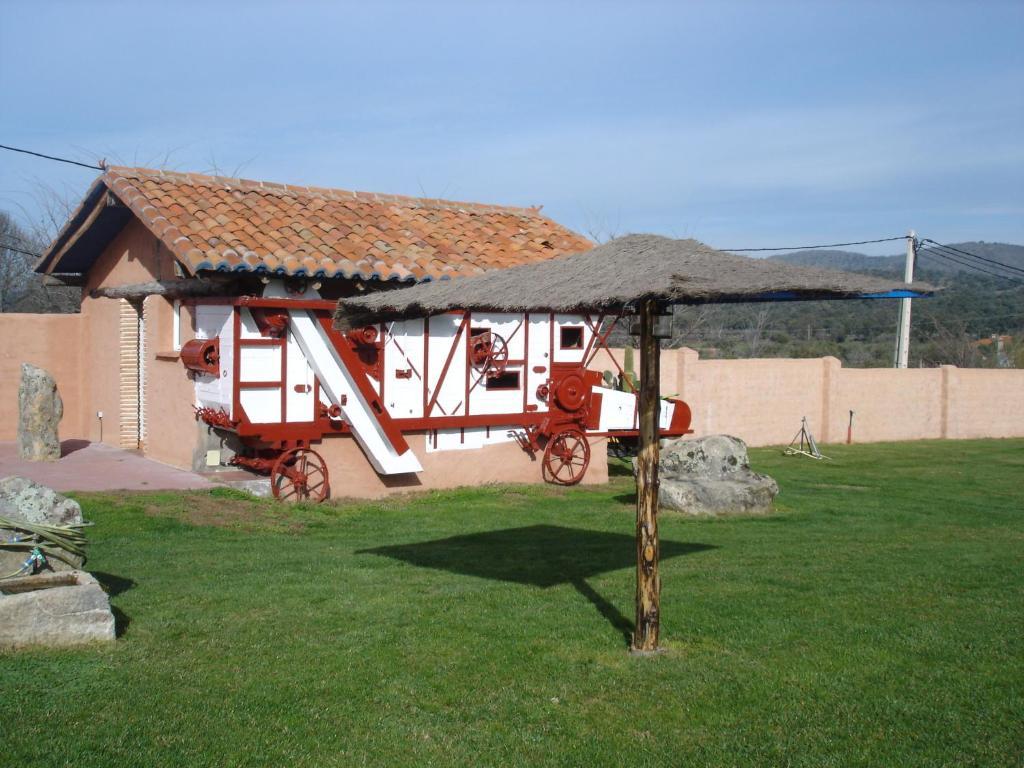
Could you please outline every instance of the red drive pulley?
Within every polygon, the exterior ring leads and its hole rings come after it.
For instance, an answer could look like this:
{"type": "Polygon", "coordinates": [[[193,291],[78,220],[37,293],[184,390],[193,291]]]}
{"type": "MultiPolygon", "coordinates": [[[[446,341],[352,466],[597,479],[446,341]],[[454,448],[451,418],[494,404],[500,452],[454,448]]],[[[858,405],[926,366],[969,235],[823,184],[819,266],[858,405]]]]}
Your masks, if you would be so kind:
{"type": "Polygon", "coordinates": [[[372,345],[376,343],[379,333],[377,327],[373,326],[366,326],[350,332],[350,336],[358,344],[372,345]]]}
{"type": "Polygon", "coordinates": [[[566,411],[573,412],[580,410],[585,404],[587,400],[588,388],[580,375],[570,374],[557,382],[555,386],[555,401],[560,408],[566,411]]]}

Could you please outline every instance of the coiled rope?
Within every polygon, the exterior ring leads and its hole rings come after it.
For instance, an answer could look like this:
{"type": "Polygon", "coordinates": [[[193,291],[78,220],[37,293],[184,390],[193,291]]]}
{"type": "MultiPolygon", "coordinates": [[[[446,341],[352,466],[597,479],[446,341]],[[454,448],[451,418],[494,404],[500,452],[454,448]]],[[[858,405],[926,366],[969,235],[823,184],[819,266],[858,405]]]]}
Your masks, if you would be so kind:
{"type": "Polygon", "coordinates": [[[61,525],[38,524],[11,520],[0,516],[0,529],[10,529],[17,533],[0,540],[0,549],[29,552],[28,558],[16,572],[0,577],[0,581],[22,575],[28,572],[33,574],[45,567],[49,558],[59,560],[76,569],[80,564],[69,559],[68,555],[74,555],[84,560],[87,541],[82,529],[92,523],[61,525]]]}

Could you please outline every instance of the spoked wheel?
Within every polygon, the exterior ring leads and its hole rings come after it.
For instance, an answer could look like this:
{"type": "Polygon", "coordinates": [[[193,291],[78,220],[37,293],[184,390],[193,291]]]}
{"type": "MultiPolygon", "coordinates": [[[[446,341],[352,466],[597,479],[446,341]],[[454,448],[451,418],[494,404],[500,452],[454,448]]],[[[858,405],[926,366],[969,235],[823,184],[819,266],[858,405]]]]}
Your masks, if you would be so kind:
{"type": "Polygon", "coordinates": [[[271,470],[271,487],[273,495],[277,500],[292,502],[304,501],[321,502],[329,495],[329,480],[327,467],[322,457],[316,452],[307,448],[296,448],[283,453],[278,459],[271,470]]]}
{"type": "Polygon", "coordinates": [[[474,369],[490,378],[495,378],[504,373],[508,363],[509,355],[507,341],[500,335],[489,330],[470,338],[470,360],[474,369]]]}
{"type": "Polygon", "coordinates": [[[589,465],[590,457],[590,446],[584,434],[577,430],[566,430],[552,437],[548,442],[545,448],[542,465],[542,471],[545,482],[562,485],[575,485],[581,481],[589,465]]]}

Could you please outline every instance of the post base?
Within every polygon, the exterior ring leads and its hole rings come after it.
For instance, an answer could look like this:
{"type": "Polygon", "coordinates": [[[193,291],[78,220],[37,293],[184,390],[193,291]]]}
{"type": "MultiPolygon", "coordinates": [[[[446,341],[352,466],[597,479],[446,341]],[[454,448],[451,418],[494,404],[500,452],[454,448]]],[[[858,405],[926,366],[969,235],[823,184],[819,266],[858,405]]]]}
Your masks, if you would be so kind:
{"type": "Polygon", "coordinates": [[[628,652],[630,656],[641,657],[646,657],[660,655],[667,650],[663,647],[659,647],[651,650],[639,649],[630,647],[628,652]]]}

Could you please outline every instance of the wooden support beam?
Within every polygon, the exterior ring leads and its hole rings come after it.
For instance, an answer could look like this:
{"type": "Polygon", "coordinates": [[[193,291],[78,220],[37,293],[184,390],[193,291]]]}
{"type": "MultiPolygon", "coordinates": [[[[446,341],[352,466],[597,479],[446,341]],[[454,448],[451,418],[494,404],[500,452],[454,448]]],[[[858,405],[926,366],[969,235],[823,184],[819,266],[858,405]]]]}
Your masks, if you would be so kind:
{"type": "Polygon", "coordinates": [[[641,304],[640,323],[640,345],[641,361],[639,407],[639,449],[637,463],[636,545],[637,549],[636,594],[636,622],[631,651],[640,654],[656,652],[659,648],[660,607],[659,544],[657,521],[659,494],[658,466],[659,462],[659,430],[660,400],[659,383],[660,343],[654,329],[657,306],[655,300],[646,300],[641,304]]]}
{"type": "Polygon", "coordinates": [[[157,280],[145,283],[105,287],[90,290],[90,298],[102,298],[136,300],[152,295],[158,295],[170,298],[200,297],[227,294],[235,281],[233,275],[220,279],[202,278],[175,280],[157,280]]]}
{"type": "Polygon", "coordinates": [[[49,264],[46,272],[49,274],[64,255],[82,236],[96,221],[109,204],[108,192],[100,195],[96,204],[82,223],[66,241],[57,253],[49,260],[49,264]]]}
{"type": "Polygon", "coordinates": [[[51,273],[42,275],[42,284],[49,287],[54,286],[80,286],[84,285],[86,280],[85,275],[78,273],[51,273]]]}

